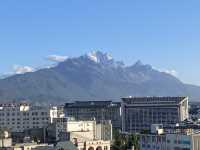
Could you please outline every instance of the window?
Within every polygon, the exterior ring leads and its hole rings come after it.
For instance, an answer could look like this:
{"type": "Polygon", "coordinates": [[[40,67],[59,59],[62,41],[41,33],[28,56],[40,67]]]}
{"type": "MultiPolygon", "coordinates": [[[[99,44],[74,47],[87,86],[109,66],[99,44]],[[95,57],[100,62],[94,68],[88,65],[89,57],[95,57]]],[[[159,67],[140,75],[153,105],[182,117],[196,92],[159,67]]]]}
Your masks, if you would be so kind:
{"type": "Polygon", "coordinates": [[[174,147],[174,150],[181,150],[181,148],[179,147],[174,147]]]}

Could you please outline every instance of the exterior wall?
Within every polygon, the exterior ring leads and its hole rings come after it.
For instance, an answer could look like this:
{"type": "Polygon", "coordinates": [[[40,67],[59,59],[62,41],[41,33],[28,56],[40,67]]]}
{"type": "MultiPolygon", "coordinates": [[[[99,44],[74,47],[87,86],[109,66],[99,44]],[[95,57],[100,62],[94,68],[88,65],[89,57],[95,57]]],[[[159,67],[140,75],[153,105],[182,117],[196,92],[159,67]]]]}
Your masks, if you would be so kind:
{"type": "Polygon", "coordinates": [[[110,141],[105,141],[97,140],[99,141],[94,140],[93,141],[81,142],[77,144],[78,146],[77,145],[78,150],[84,150],[82,149],[89,150],[110,150],[110,145],[111,145],[110,141]]]}
{"type": "MultiPolygon", "coordinates": [[[[73,142],[78,148],[80,150],[86,149],[87,150],[92,147],[95,150],[96,150],[97,147],[101,146],[102,150],[110,150],[110,140],[105,140],[106,138],[110,139],[112,134],[112,125],[110,121],[105,121],[104,124],[98,124],[99,126],[97,127],[96,121],[79,121],[69,120],[66,118],[57,118],[59,119],[54,119],[54,125],[56,128],[59,128],[60,131],[63,131],[69,133],[69,140],[73,142]],[[99,134],[99,137],[97,137],[96,133],[97,134],[99,134]],[[102,138],[103,139],[96,139],[98,138],[102,138]],[[99,129],[97,132],[97,128],[99,129]]],[[[57,129],[54,130],[56,130],[57,133],[57,129]]]]}
{"type": "Polygon", "coordinates": [[[192,150],[200,150],[200,134],[196,134],[198,135],[193,135],[192,138],[192,150]]]}
{"type": "Polygon", "coordinates": [[[93,132],[70,132],[70,141],[72,141],[76,139],[78,142],[83,141],[89,141],[94,139],[94,137],[92,136],[94,136],[93,132]]]}
{"type": "Polygon", "coordinates": [[[96,125],[96,121],[78,121],[68,120],[68,118],[56,118],[58,119],[54,119],[54,123],[51,125],[50,125],[48,129],[50,134],[55,134],[56,140],[59,140],[60,138],[60,133],[70,133],[70,139],[77,138],[77,139],[81,139],[85,138],[86,139],[90,139],[90,140],[95,138],[96,125]]]}
{"type": "Polygon", "coordinates": [[[96,125],[96,121],[67,121],[67,130],[68,132],[79,131],[94,131],[96,125]]]}
{"type": "Polygon", "coordinates": [[[48,144],[44,144],[30,143],[26,143],[22,144],[18,144],[14,146],[14,150],[30,150],[35,148],[48,146],[48,144]]]}
{"type": "Polygon", "coordinates": [[[57,107],[52,107],[50,110],[50,122],[53,123],[53,119],[56,118],[58,118],[58,111],[57,107]]]}
{"type": "Polygon", "coordinates": [[[172,150],[181,149],[188,150],[192,150],[192,140],[191,135],[187,135],[175,134],[168,134],[166,135],[167,139],[167,150],[172,150]]]}
{"type": "Polygon", "coordinates": [[[106,140],[104,141],[109,140],[111,141],[112,139],[112,126],[111,121],[105,121],[101,123],[96,125],[96,139],[106,140]]]}
{"type": "Polygon", "coordinates": [[[94,121],[68,121],[67,124],[67,132],[70,132],[70,137],[73,138],[84,139],[84,138],[88,140],[88,139],[90,140],[95,138],[96,124],[96,122],[94,121]]]}
{"type": "Polygon", "coordinates": [[[96,124],[96,121],[80,121],[70,120],[67,118],[56,118],[58,119],[54,119],[54,123],[53,124],[49,126],[48,131],[49,129],[49,133],[55,134],[56,140],[59,140],[59,134],[60,132],[65,133],[70,133],[70,138],[71,140],[75,139],[82,140],[91,140],[95,139],[102,140],[112,140],[112,126],[111,121],[104,121],[100,123],[96,124]]]}
{"type": "Polygon", "coordinates": [[[4,139],[0,139],[0,148],[3,147],[11,147],[12,145],[12,139],[10,138],[6,138],[4,139]]]}
{"type": "MultiPolygon", "coordinates": [[[[23,105],[16,105],[12,104],[14,105],[0,107],[0,126],[4,128],[4,127],[9,129],[13,132],[23,132],[25,129],[40,128],[46,127],[51,121],[52,120],[51,118],[50,110],[48,107],[38,107],[23,105]]],[[[52,111],[51,111],[52,114],[54,112],[52,111]]]]}
{"type": "MultiPolygon", "coordinates": [[[[139,98],[140,100],[141,101],[137,100],[136,102],[135,98],[128,98],[122,99],[122,128],[123,132],[139,132],[143,130],[150,130],[151,124],[161,124],[166,125],[171,124],[175,124],[188,118],[188,98],[183,98],[182,101],[179,100],[176,101],[176,97],[148,97],[144,98],[139,98]]],[[[179,98],[180,97],[177,97],[178,100],[179,98]]]]}
{"type": "MultiPolygon", "coordinates": [[[[147,135],[143,134],[145,135],[140,135],[140,139],[139,143],[140,147],[140,150],[149,150],[147,149],[152,150],[167,150],[166,137],[166,135],[150,135],[152,134],[147,135]]],[[[172,150],[174,149],[169,149],[172,150]]]]}
{"type": "Polygon", "coordinates": [[[53,121],[55,121],[53,125],[55,126],[56,139],[57,141],[60,140],[60,133],[62,132],[63,133],[67,132],[67,118],[58,118],[53,121]]]}
{"type": "Polygon", "coordinates": [[[189,111],[188,99],[186,99],[180,103],[180,117],[181,121],[185,120],[185,119],[189,118],[189,114],[188,109],[189,111]]]}
{"type": "Polygon", "coordinates": [[[95,103],[95,101],[90,103],[90,102],[85,101],[87,102],[82,102],[84,106],[78,104],[78,102],[66,104],[65,109],[65,115],[68,117],[73,117],[77,120],[92,120],[95,118],[96,121],[99,122],[102,120],[111,120],[112,122],[113,127],[117,128],[121,128],[121,116],[120,103],[114,103],[106,101],[100,102],[106,104],[99,105],[95,103]]]}
{"type": "Polygon", "coordinates": [[[139,146],[140,144],[140,150],[177,150],[200,150],[200,134],[187,135],[179,134],[165,134],[161,135],[149,134],[141,134],[140,137],[139,146]]]}

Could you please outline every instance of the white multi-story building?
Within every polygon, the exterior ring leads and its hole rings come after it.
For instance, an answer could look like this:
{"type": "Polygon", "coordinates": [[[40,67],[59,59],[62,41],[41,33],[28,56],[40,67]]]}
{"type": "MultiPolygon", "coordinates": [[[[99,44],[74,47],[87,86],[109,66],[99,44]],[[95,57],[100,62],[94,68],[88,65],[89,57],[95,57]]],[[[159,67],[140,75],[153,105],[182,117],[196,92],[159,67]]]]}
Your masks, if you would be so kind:
{"type": "Polygon", "coordinates": [[[111,121],[105,121],[101,123],[96,123],[96,120],[82,121],[75,120],[71,118],[56,118],[58,119],[54,119],[54,123],[53,124],[54,128],[50,128],[51,131],[49,132],[53,132],[56,136],[56,140],[58,141],[63,139],[60,139],[61,135],[60,133],[68,133],[67,141],[68,140],[72,141],[77,147],[80,150],[85,149],[87,150],[98,149],[102,148],[100,149],[110,150],[110,145],[112,138],[112,126],[111,121]]]}
{"type": "Polygon", "coordinates": [[[108,138],[112,138],[111,133],[112,135],[112,125],[108,123],[98,124],[96,124],[96,121],[69,121],[67,125],[69,133],[70,133],[70,141],[71,141],[77,146],[78,150],[84,150],[82,149],[89,150],[110,150],[111,139],[108,138]]]}
{"type": "Polygon", "coordinates": [[[58,117],[56,116],[54,116],[56,109],[51,109],[50,107],[32,106],[26,103],[13,103],[9,104],[1,104],[0,109],[0,127],[3,128],[7,128],[11,130],[13,132],[22,132],[27,129],[41,128],[45,127],[50,123],[52,119],[50,118],[54,117],[58,117]]]}
{"type": "Polygon", "coordinates": [[[71,133],[70,134],[70,140],[73,140],[75,138],[79,140],[79,141],[86,140],[91,140],[95,139],[96,123],[96,121],[76,121],[71,120],[67,121],[67,132],[71,133]]]}
{"type": "Polygon", "coordinates": [[[96,123],[96,121],[95,120],[83,121],[74,120],[73,118],[54,118],[53,124],[48,128],[56,135],[56,139],[59,140],[59,134],[62,133],[67,132],[71,134],[71,137],[76,136],[80,137],[78,138],[80,139],[82,135],[84,139],[95,139],[108,140],[112,140],[112,125],[110,120],[106,120],[101,122],[102,123],[96,123]],[[82,132],[84,132],[84,137],[82,133],[82,132]]]}

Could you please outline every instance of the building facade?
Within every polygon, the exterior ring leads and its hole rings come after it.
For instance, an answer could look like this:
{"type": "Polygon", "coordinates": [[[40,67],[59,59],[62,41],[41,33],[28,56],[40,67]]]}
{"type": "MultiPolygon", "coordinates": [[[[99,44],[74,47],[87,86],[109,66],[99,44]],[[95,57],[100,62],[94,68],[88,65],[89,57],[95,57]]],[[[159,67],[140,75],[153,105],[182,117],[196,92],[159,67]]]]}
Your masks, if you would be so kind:
{"type": "Polygon", "coordinates": [[[0,136],[1,134],[0,141],[0,149],[7,148],[12,146],[12,139],[10,134],[9,131],[8,131],[4,129],[0,129],[0,136]]]}
{"type": "Polygon", "coordinates": [[[51,114],[55,114],[54,111],[58,111],[56,109],[52,109],[52,111],[50,107],[48,107],[32,106],[26,103],[12,103],[8,104],[1,104],[0,109],[0,127],[3,128],[7,128],[11,130],[11,132],[23,132],[24,130],[31,129],[42,128],[47,126],[51,121],[54,116],[51,116],[51,114]]]}
{"type": "Polygon", "coordinates": [[[111,121],[105,121],[101,123],[97,123],[95,120],[91,120],[87,121],[88,120],[82,121],[84,120],[77,121],[79,120],[74,120],[71,118],[57,118],[56,120],[55,118],[53,123],[49,129],[48,134],[49,136],[51,133],[51,137],[54,133],[54,137],[56,138],[56,141],[64,141],[68,140],[72,142],[77,146],[78,150],[84,150],[82,149],[88,150],[97,149],[102,150],[100,149],[110,150],[110,146],[112,138],[112,126],[111,121]]]}
{"type": "Polygon", "coordinates": [[[80,140],[91,140],[95,139],[98,140],[111,141],[112,139],[112,125],[110,120],[106,121],[106,120],[100,123],[98,123],[94,120],[88,120],[90,121],[84,120],[86,121],[79,120],[81,121],[74,120],[71,118],[57,118],[56,120],[55,118],[53,124],[49,125],[48,130],[48,135],[50,135],[50,137],[53,137],[57,140],[55,141],[72,140],[75,138],[79,139],[80,140]]]}
{"type": "Polygon", "coordinates": [[[112,130],[112,125],[110,120],[107,121],[106,119],[105,121],[103,121],[100,123],[96,124],[96,139],[106,140],[104,141],[109,140],[111,141],[112,139],[112,133],[113,135],[112,130]]]}
{"type": "Polygon", "coordinates": [[[192,129],[185,129],[178,128],[174,129],[170,129],[170,132],[153,132],[146,134],[140,134],[139,142],[140,148],[140,150],[199,150],[200,148],[200,133],[198,132],[196,132],[192,129]]]}
{"type": "Polygon", "coordinates": [[[116,102],[108,101],[77,101],[73,103],[66,103],[64,108],[65,114],[68,117],[73,117],[77,120],[94,120],[94,118],[97,122],[97,123],[102,121],[103,120],[111,120],[111,122],[114,128],[121,128],[121,104],[116,102]]]}
{"type": "Polygon", "coordinates": [[[91,140],[93,141],[80,142],[76,144],[76,143],[73,144],[77,145],[78,150],[110,150],[110,148],[111,142],[109,141],[95,140],[91,140]]]}
{"type": "Polygon", "coordinates": [[[161,124],[165,125],[170,124],[175,124],[184,120],[188,118],[188,97],[129,97],[127,98],[122,98],[122,128],[123,132],[140,132],[144,130],[150,130],[151,124],[161,124]]]}

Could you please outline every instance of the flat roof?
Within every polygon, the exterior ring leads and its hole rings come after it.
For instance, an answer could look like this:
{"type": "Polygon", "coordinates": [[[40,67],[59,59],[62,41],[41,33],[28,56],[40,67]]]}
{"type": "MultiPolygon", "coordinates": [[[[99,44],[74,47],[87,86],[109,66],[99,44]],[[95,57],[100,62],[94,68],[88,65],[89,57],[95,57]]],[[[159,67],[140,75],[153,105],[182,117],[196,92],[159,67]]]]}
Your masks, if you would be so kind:
{"type": "Polygon", "coordinates": [[[188,97],[184,97],[184,96],[182,97],[132,97],[122,98],[122,102],[129,104],[170,104],[168,103],[178,104],[182,101],[186,99],[188,99],[188,97]]]}
{"type": "Polygon", "coordinates": [[[66,103],[65,106],[67,108],[84,107],[112,107],[121,106],[121,103],[120,102],[106,101],[76,101],[71,103],[66,103]]]}

